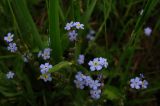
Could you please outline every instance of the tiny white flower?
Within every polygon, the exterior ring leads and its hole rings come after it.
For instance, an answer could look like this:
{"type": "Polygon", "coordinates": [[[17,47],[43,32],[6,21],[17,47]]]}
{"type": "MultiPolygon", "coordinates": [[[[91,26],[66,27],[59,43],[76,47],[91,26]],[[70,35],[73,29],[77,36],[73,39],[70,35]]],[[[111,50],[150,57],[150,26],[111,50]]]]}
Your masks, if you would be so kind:
{"type": "Polygon", "coordinates": [[[150,27],[146,27],[144,30],[144,32],[146,36],[150,36],[152,32],[152,29],[150,27]]]}
{"type": "Polygon", "coordinates": [[[140,12],[140,15],[142,15],[144,11],[143,8],[140,12]]]}
{"type": "Polygon", "coordinates": [[[8,43],[13,41],[14,34],[8,33],[7,36],[4,37],[4,40],[8,42],[8,43]]]}
{"type": "Polygon", "coordinates": [[[14,73],[11,71],[9,71],[6,75],[7,79],[13,79],[13,78],[15,74],[16,73],[14,73]]]}

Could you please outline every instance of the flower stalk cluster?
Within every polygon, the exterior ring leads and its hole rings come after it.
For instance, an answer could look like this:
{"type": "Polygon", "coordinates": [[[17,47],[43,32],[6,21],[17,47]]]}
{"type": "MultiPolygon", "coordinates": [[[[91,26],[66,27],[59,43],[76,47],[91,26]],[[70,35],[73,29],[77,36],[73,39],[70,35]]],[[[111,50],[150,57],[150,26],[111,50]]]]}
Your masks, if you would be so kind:
{"type": "Polygon", "coordinates": [[[82,74],[82,72],[77,72],[77,75],[76,73],[74,82],[75,83],[77,88],[82,89],[84,89],[84,87],[89,87],[90,89],[90,93],[92,98],[95,99],[99,99],[100,97],[101,91],[100,86],[101,88],[102,82],[101,84],[99,80],[94,80],[89,76],[82,74]]]}
{"type": "Polygon", "coordinates": [[[40,73],[41,71],[40,79],[43,79],[46,83],[48,81],[52,81],[51,73],[48,72],[50,68],[51,70],[52,66],[52,65],[48,63],[44,63],[46,64],[41,64],[40,67],[40,73]]]}
{"type": "Polygon", "coordinates": [[[72,41],[76,41],[78,35],[77,30],[82,29],[84,29],[84,25],[79,22],[75,22],[71,21],[69,24],[68,22],[64,28],[65,30],[69,31],[68,34],[69,40],[72,41]]]}
{"type": "Polygon", "coordinates": [[[16,43],[13,42],[13,40],[14,34],[8,33],[4,38],[4,39],[8,44],[7,50],[14,53],[15,51],[16,53],[17,49],[16,43]]]}

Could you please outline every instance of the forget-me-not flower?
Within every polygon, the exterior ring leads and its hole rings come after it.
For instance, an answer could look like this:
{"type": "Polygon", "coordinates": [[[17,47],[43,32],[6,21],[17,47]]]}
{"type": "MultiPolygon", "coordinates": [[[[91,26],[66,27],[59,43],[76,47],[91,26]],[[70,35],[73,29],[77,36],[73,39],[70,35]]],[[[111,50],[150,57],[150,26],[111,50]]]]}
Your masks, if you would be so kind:
{"type": "Polygon", "coordinates": [[[4,40],[9,43],[13,41],[14,34],[8,33],[7,36],[4,37],[4,40]]]}
{"type": "Polygon", "coordinates": [[[6,75],[7,79],[12,79],[14,76],[16,74],[11,71],[9,71],[6,75]]]}
{"type": "Polygon", "coordinates": [[[50,81],[52,81],[52,78],[50,73],[43,73],[45,74],[40,75],[40,79],[44,80],[45,82],[50,81]]]}
{"type": "Polygon", "coordinates": [[[82,54],[80,54],[77,60],[78,64],[83,64],[84,63],[84,59],[86,57],[82,54]]]}
{"type": "Polygon", "coordinates": [[[148,87],[148,81],[144,80],[142,82],[142,88],[145,89],[148,87]]]}
{"type": "Polygon", "coordinates": [[[74,22],[74,24],[73,24],[76,28],[77,29],[84,29],[84,25],[79,22],[74,22]]]}
{"type": "Polygon", "coordinates": [[[48,64],[50,63],[44,63],[46,64],[41,64],[40,67],[41,70],[40,70],[42,74],[43,74],[48,72],[51,67],[52,69],[52,65],[48,64]]]}
{"type": "Polygon", "coordinates": [[[84,80],[85,84],[85,86],[90,86],[92,84],[93,80],[90,76],[86,76],[84,80]]]}
{"type": "Polygon", "coordinates": [[[41,57],[45,60],[50,59],[50,57],[52,49],[48,48],[46,48],[42,51],[39,51],[38,56],[39,57],[41,57]]]}
{"type": "Polygon", "coordinates": [[[76,31],[74,30],[73,30],[69,32],[68,35],[70,41],[75,41],[77,39],[77,35],[78,35],[76,31]]]}
{"type": "Polygon", "coordinates": [[[91,97],[94,99],[99,99],[100,98],[101,90],[99,89],[95,90],[90,90],[91,97]]]}
{"type": "Polygon", "coordinates": [[[103,67],[107,68],[108,64],[107,59],[101,57],[99,58],[99,62],[103,67]]]}
{"type": "Polygon", "coordinates": [[[94,58],[93,61],[89,61],[88,65],[90,66],[90,70],[93,71],[97,70],[97,71],[102,69],[102,66],[99,60],[99,58],[94,58]]]}
{"type": "Polygon", "coordinates": [[[91,89],[95,90],[99,89],[97,88],[101,86],[101,83],[99,83],[99,80],[92,80],[89,86],[91,89]]]}
{"type": "Polygon", "coordinates": [[[146,36],[150,36],[152,32],[152,29],[150,27],[146,27],[144,30],[144,32],[146,36]]]}
{"type": "Polygon", "coordinates": [[[52,50],[50,48],[46,48],[46,50],[45,48],[42,54],[42,58],[45,60],[50,59],[50,55],[52,50]]]}
{"type": "Polygon", "coordinates": [[[74,80],[74,84],[75,83],[77,88],[84,89],[84,85],[85,85],[84,81],[74,80]]]}
{"type": "Polygon", "coordinates": [[[16,52],[17,50],[17,48],[16,43],[9,43],[9,46],[6,48],[11,52],[16,52]]]}
{"type": "Polygon", "coordinates": [[[130,81],[130,86],[131,88],[140,89],[142,84],[142,80],[138,77],[134,78],[133,77],[130,81]]]}
{"type": "Polygon", "coordinates": [[[71,30],[71,29],[74,25],[75,24],[71,21],[69,24],[68,22],[64,28],[66,30],[71,30]]]}

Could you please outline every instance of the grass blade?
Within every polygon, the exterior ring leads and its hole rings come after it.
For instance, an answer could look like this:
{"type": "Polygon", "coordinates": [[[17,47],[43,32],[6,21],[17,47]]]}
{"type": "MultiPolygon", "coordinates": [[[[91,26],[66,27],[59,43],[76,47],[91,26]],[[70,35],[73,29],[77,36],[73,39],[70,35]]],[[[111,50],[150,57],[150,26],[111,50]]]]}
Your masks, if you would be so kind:
{"type": "Polygon", "coordinates": [[[28,42],[28,46],[29,44],[31,49],[32,47],[32,49],[36,47],[41,48],[43,47],[42,42],[42,41],[39,34],[35,24],[27,7],[26,1],[24,0],[13,0],[15,1],[10,3],[12,3],[12,8],[14,9],[13,11],[15,15],[15,17],[18,23],[18,25],[21,31],[21,34],[23,38],[26,42],[27,44],[28,42]]]}
{"type": "Polygon", "coordinates": [[[59,9],[58,11],[59,7],[59,0],[49,0],[49,11],[48,9],[49,13],[48,11],[49,15],[49,32],[50,40],[50,44],[51,50],[52,48],[54,52],[55,51],[52,55],[55,63],[57,63],[61,61],[62,59],[62,51],[61,44],[60,35],[59,20],[59,9]]]}

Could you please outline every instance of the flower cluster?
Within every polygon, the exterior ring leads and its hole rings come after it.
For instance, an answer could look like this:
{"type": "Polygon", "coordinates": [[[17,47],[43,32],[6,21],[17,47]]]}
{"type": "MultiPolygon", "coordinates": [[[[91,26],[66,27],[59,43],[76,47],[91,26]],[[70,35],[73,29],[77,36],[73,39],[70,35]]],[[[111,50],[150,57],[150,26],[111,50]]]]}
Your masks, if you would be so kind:
{"type": "Polygon", "coordinates": [[[41,64],[40,67],[40,73],[41,71],[40,79],[43,79],[46,83],[48,81],[52,81],[52,78],[50,73],[48,72],[50,68],[51,70],[52,67],[53,66],[48,63],[44,63],[46,64],[41,64]]]}
{"type": "Polygon", "coordinates": [[[64,28],[65,30],[69,31],[68,34],[69,40],[71,41],[75,41],[77,38],[78,33],[77,33],[76,29],[84,29],[84,25],[79,22],[72,22],[72,20],[69,24],[68,22],[64,28]]]}
{"type": "Polygon", "coordinates": [[[94,58],[93,61],[89,61],[88,65],[90,66],[90,70],[93,71],[97,70],[98,71],[102,69],[103,67],[106,68],[107,68],[108,64],[107,59],[101,57],[99,58],[94,58]]]}
{"type": "Polygon", "coordinates": [[[17,50],[16,42],[15,44],[13,41],[14,34],[8,33],[4,38],[4,39],[8,44],[8,45],[7,49],[11,52],[16,52],[17,50]]]}
{"type": "Polygon", "coordinates": [[[82,54],[80,54],[77,60],[78,64],[83,64],[84,63],[84,59],[86,57],[82,54]]]}
{"type": "Polygon", "coordinates": [[[79,22],[72,22],[72,20],[69,24],[68,22],[65,27],[64,28],[64,29],[69,31],[70,30],[73,28],[80,29],[84,29],[84,25],[79,22]]]}
{"type": "Polygon", "coordinates": [[[50,59],[50,55],[52,50],[49,48],[45,48],[44,50],[39,52],[38,55],[38,57],[41,57],[45,60],[50,59]]]}
{"type": "Polygon", "coordinates": [[[90,93],[92,98],[95,99],[99,99],[100,98],[101,90],[100,88],[102,84],[101,84],[99,80],[94,80],[89,76],[85,76],[87,75],[82,74],[82,72],[77,72],[77,75],[76,73],[74,82],[75,83],[77,88],[84,89],[85,86],[88,86],[90,89],[90,93]]]}
{"type": "Polygon", "coordinates": [[[14,72],[10,71],[6,74],[7,79],[13,79],[13,78],[15,74],[14,72]]]}
{"type": "Polygon", "coordinates": [[[131,88],[140,89],[146,89],[148,85],[148,81],[144,80],[144,75],[142,74],[140,74],[140,77],[136,77],[131,79],[130,82],[130,86],[131,88]]]}
{"type": "Polygon", "coordinates": [[[95,37],[94,34],[95,36],[95,31],[94,30],[90,30],[89,33],[88,33],[86,38],[91,41],[92,39],[93,41],[95,37]]]}

